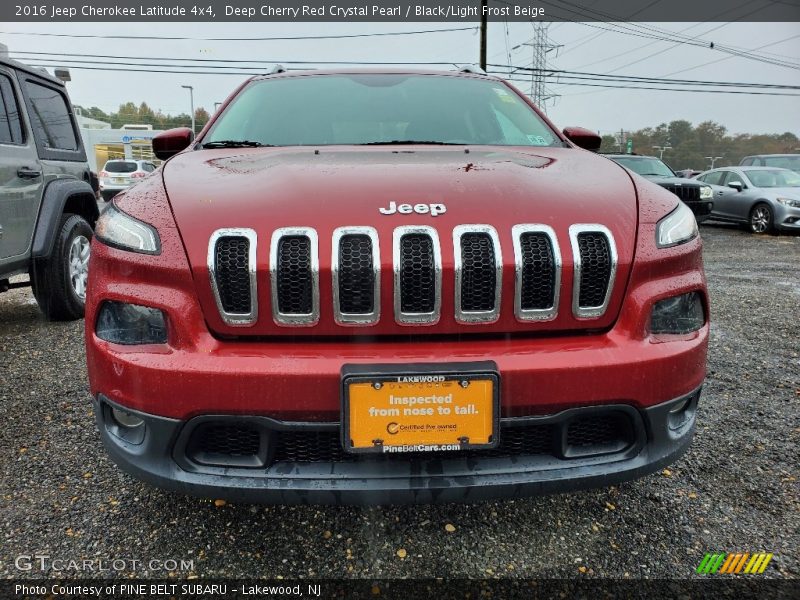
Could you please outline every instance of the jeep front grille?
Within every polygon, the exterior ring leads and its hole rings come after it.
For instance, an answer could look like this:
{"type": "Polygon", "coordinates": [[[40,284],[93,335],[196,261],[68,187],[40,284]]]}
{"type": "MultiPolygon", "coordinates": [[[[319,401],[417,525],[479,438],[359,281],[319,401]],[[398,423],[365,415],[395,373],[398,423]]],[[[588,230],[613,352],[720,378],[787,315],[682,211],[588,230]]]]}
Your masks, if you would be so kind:
{"type": "MultiPolygon", "coordinates": [[[[331,311],[336,324],[348,326],[371,326],[381,319],[381,253],[378,233],[373,227],[340,227],[333,232],[330,258],[333,307],[331,311]]],[[[502,235],[489,225],[462,225],[452,229],[454,273],[451,288],[455,321],[467,324],[494,323],[501,317],[503,280],[502,235]]],[[[272,233],[269,258],[269,281],[273,320],[280,326],[310,326],[320,322],[319,251],[317,231],[309,227],[280,228],[272,233]]],[[[394,320],[401,325],[429,325],[439,322],[442,303],[442,254],[437,230],[428,226],[402,226],[395,228],[392,238],[394,320]]],[[[562,284],[563,255],[554,228],[540,224],[519,224],[511,229],[514,256],[514,315],[519,322],[552,320],[557,317],[562,284]]],[[[256,232],[250,229],[222,229],[213,234],[209,243],[208,266],[217,309],[226,325],[250,326],[258,320],[258,295],[256,269],[256,232]]],[[[578,319],[595,319],[605,314],[614,288],[618,259],[614,237],[605,226],[594,224],[578,224],[568,228],[573,267],[572,292],[572,314],[578,319]]]]}
{"type": "Polygon", "coordinates": [[[502,280],[502,261],[499,241],[495,229],[487,225],[466,225],[454,228],[453,236],[455,267],[455,310],[456,320],[463,323],[492,322],[497,320],[499,315],[500,295],[502,280]]]}
{"type": "Polygon", "coordinates": [[[677,196],[683,201],[688,202],[700,201],[700,186],[696,185],[684,185],[664,184],[663,187],[677,196]]]}
{"type": "Polygon", "coordinates": [[[311,228],[282,228],[275,231],[272,237],[270,257],[270,271],[272,290],[272,299],[273,317],[276,323],[297,326],[308,326],[316,324],[319,318],[319,286],[318,241],[316,231],[311,228]]]}
{"type": "Polygon", "coordinates": [[[253,229],[221,229],[214,233],[209,241],[208,263],[211,285],[220,315],[227,324],[233,326],[251,326],[257,319],[257,305],[256,254],[257,235],[253,229]]]}
{"type": "Polygon", "coordinates": [[[439,321],[441,302],[441,255],[438,235],[435,229],[425,226],[407,226],[394,229],[394,304],[396,322],[404,324],[433,324],[439,321]]]}
{"type": "Polygon", "coordinates": [[[377,322],[380,316],[380,255],[378,238],[376,230],[370,227],[345,227],[335,230],[333,237],[332,258],[332,269],[334,300],[334,315],[337,323],[369,325],[377,322]]]}
{"type": "Polygon", "coordinates": [[[617,255],[613,237],[608,229],[599,225],[574,225],[569,228],[573,252],[574,268],[573,291],[573,312],[576,317],[585,318],[595,318],[604,314],[609,302],[616,273],[617,255]]]}
{"type": "Polygon", "coordinates": [[[560,293],[561,271],[561,256],[556,235],[553,229],[544,225],[516,225],[512,230],[515,251],[515,313],[519,320],[548,320],[556,317],[560,293]]]}

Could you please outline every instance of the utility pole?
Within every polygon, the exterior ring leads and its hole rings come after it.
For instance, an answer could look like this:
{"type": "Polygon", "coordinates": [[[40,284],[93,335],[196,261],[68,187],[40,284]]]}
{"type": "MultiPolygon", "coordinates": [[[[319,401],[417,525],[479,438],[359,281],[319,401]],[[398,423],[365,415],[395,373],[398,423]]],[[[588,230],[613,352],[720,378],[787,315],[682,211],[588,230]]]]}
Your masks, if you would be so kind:
{"type": "Polygon", "coordinates": [[[488,18],[487,14],[488,0],[481,0],[481,9],[480,34],[480,54],[479,61],[481,69],[485,71],[487,70],[487,40],[488,18]]]}
{"type": "Polygon", "coordinates": [[[651,147],[656,150],[659,151],[659,159],[663,161],[663,157],[664,151],[671,149],[671,145],[659,146],[655,145],[651,147]]]}
{"type": "Polygon", "coordinates": [[[623,129],[621,127],[618,140],[619,144],[619,153],[622,154],[623,152],[623,146],[625,143],[625,133],[623,129]]]}
{"type": "Polygon", "coordinates": [[[534,35],[531,41],[523,44],[532,47],[531,84],[530,96],[535,105],[546,112],[546,101],[557,98],[557,94],[548,93],[545,83],[548,75],[547,70],[547,55],[548,53],[561,47],[562,46],[550,43],[548,36],[549,23],[539,22],[533,23],[534,35]]]}
{"type": "Polygon", "coordinates": [[[723,156],[715,156],[717,157],[711,156],[707,156],[704,158],[710,161],[710,169],[714,169],[715,164],[717,160],[724,158],[723,156]]]}
{"type": "Polygon", "coordinates": [[[189,90],[190,94],[191,123],[192,135],[196,134],[195,133],[195,115],[193,99],[193,86],[186,85],[182,85],[181,87],[189,90]]]}

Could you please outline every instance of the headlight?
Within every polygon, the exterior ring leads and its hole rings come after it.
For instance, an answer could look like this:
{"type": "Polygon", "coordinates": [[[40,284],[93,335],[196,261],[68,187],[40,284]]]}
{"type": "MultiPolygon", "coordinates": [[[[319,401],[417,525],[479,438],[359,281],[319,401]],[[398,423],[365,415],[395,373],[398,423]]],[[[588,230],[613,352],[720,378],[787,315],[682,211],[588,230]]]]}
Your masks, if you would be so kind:
{"type": "Polygon", "coordinates": [[[780,197],[776,200],[781,204],[789,207],[800,208],[800,200],[780,197]]]}
{"type": "Polygon", "coordinates": [[[130,251],[149,254],[160,254],[160,241],[157,231],[151,226],[130,216],[116,208],[114,204],[110,204],[103,212],[98,219],[95,230],[95,236],[104,243],[110,246],[130,251]]]}
{"type": "Polygon", "coordinates": [[[665,299],[658,302],[654,305],[651,316],[650,331],[657,334],[683,334],[692,332],[701,328],[705,322],[705,317],[703,305],[700,293],[695,292],[685,294],[665,299]]]}
{"type": "Polygon", "coordinates": [[[661,248],[672,246],[689,241],[698,235],[698,230],[696,220],[690,208],[681,202],[675,210],[665,217],[658,223],[656,235],[657,241],[657,246],[661,248]]]}
{"type": "Polygon", "coordinates": [[[713,197],[713,191],[711,187],[709,186],[701,186],[700,189],[700,199],[709,199],[713,197]]]}
{"type": "Polygon", "coordinates": [[[105,301],[102,305],[98,315],[95,330],[97,337],[103,340],[119,344],[131,345],[144,344],[163,344],[167,342],[167,333],[164,314],[161,310],[143,306],[114,301],[105,301]]]}

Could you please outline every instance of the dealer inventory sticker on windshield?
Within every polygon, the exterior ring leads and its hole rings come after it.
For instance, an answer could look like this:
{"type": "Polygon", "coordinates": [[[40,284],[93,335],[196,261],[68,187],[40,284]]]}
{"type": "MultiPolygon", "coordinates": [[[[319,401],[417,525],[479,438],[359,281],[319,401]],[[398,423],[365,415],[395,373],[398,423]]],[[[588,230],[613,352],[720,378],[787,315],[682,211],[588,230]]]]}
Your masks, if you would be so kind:
{"type": "Polygon", "coordinates": [[[494,376],[473,375],[467,376],[424,375],[412,376],[403,375],[366,380],[346,381],[344,437],[346,449],[352,452],[445,452],[476,448],[486,448],[496,446],[496,381],[494,376]]]}

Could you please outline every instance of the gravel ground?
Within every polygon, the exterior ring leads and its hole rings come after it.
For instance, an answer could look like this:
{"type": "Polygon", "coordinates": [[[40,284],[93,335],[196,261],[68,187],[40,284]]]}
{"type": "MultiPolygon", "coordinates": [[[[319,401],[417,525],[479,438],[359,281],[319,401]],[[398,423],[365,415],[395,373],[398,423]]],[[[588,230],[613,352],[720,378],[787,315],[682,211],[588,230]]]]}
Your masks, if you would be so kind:
{"type": "Polygon", "coordinates": [[[755,237],[727,225],[702,227],[713,314],[708,380],[702,401],[696,438],[688,454],[664,472],[620,486],[576,494],[480,504],[365,508],[341,507],[265,507],[214,503],[155,490],[126,476],[107,459],[95,430],[87,391],[81,325],[44,322],[27,289],[0,294],[0,400],[5,426],[0,429],[0,578],[62,574],[51,570],[22,573],[14,567],[14,556],[39,553],[58,559],[123,559],[143,562],[121,575],[164,576],[146,567],[151,558],[194,560],[194,568],[178,575],[318,577],[572,577],[576,576],[641,577],[690,577],[706,551],[774,551],[770,577],[800,576],[800,469],[800,323],[796,314],[800,301],[800,237],[755,237]]]}

